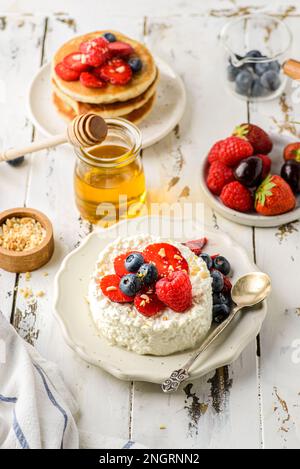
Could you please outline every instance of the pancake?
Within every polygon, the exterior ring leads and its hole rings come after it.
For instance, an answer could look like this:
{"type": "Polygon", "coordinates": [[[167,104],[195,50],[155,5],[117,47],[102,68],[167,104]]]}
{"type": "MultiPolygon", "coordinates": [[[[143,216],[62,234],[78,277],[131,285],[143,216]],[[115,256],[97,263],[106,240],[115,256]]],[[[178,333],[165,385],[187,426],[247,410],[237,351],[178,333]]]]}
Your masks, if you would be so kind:
{"type": "MultiPolygon", "coordinates": [[[[136,124],[140,122],[149,114],[153,107],[156,97],[156,93],[151,96],[147,102],[141,107],[133,111],[128,114],[121,116],[124,118],[136,124]]],[[[57,95],[53,91],[53,102],[59,114],[68,122],[76,117],[77,115],[72,107],[64,101],[57,95]]]]}
{"type": "Polygon", "coordinates": [[[122,117],[143,106],[155,93],[159,79],[159,75],[157,70],[157,74],[154,80],[146,90],[141,95],[124,102],[117,102],[109,104],[96,104],[84,103],[75,100],[61,91],[52,78],[52,88],[54,92],[64,103],[69,105],[74,111],[76,115],[82,114],[88,112],[95,112],[100,114],[103,118],[110,117],[122,117]]]}
{"type": "Polygon", "coordinates": [[[118,32],[110,31],[98,31],[80,36],[73,38],[61,46],[55,54],[52,61],[52,76],[61,91],[75,100],[78,101],[91,104],[104,104],[130,100],[144,93],[154,80],[157,72],[153,57],[147,48],[139,42],[125,36],[118,32]],[[113,85],[109,84],[104,88],[87,88],[78,81],[67,81],[63,80],[56,74],[54,69],[57,64],[62,61],[65,56],[79,50],[79,45],[83,42],[102,35],[106,32],[111,32],[116,35],[117,40],[129,43],[134,49],[136,53],[143,62],[143,67],[141,71],[133,75],[129,83],[125,85],[113,85]]]}

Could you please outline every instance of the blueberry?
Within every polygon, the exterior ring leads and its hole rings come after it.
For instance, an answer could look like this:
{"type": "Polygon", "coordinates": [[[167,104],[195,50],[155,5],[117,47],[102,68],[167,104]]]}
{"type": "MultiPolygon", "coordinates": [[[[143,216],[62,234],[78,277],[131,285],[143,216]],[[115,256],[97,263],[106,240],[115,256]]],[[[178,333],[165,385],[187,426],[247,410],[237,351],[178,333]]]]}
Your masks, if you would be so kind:
{"type": "Polygon", "coordinates": [[[201,253],[199,257],[203,259],[206,264],[208,269],[210,270],[212,268],[213,264],[213,262],[211,258],[208,254],[204,253],[201,253]]]}
{"type": "Polygon", "coordinates": [[[150,264],[144,263],[139,269],[137,275],[142,282],[146,285],[148,286],[156,282],[156,281],[158,277],[158,273],[157,269],[154,264],[148,263],[150,264]]]}
{"type": "Polygon", "coordinates": [[[271,70],[276,72],[279,73],[281,67],[280,66],[279,62],[277,61],[271,61],[273,62],[269,62],[269,65],[268,70],[271,70]]]}
{"type": "Polygon", "coordinates": [[[232,65],[228,65],[227,70],[227,77],[229,81],[233,81],[237,78],[236,77],[240,71],[240,68],[236,67],[235,67],[232,65]]]}
{"type": "Polygon", "coordinates": [[[139,72],[142,68],[142,61],[138,58],[131,58],[128,60],[128,64],[131,68],[134,73],[135,73],[139,72]]]}
{"type": "Polygon", "coordinates": [[[262,57],[262,55],[260,51],[258,50],[252,50],[246,53],[246,57],[251,58],[257,58],[262,57]]]}
{"type": "Polygon", "coordinates": [[[254,97],[261,97],[266,96],[267,92],[266,87],[265,89],[261,83],[261,82],[260,78],[255,78],[257,79],[254,79],[251,90],[251,96],[254,97]]]}
{"type": "Polygon", "coordinates": [[[107,38],[107,41],[111,42],[115,42],[117,40],[115,35],[112,33],[108,32],[108,33],[103,34],[103,36],[106,40],[107,38]]]}
{"type": "Polygon", "coordinates": [[[221,256],[218,256],[214,259],[213,264],[214,264],[214,268],[220,272],[224,275],[228,275],[230,273],[231,267],[229,262],[225,257],[221,256]]]}
{"type": "Polygon", "coordinates": [[[216,270],[214,270],[211,272],[212,282],[212,287],[213,293],[218,293],[222,291],[224,287],[224,281],[222,273],[216,270]]]}
{"type": "Polygon", "coordinates": [[[213,305],[221,304],[225,304],[230,307],[231,299],[230,297],[225,295],[222,293],[214,293],[213,296],[213,305]]]}
{"type": "Polygon", "coordinates": [[[269,90],[274,91],[280,86],[281,81],[279,77],[278,73],[275,72],[271,70],[267,70],[261,77],[261,83],[265,88],[269,90]]]}
{"type": "Polygon", "coordinates": [[[140,279],[137,275],[133,274],[127,274],[121,278],[119,286],[121,290],[125,295],[129,296],[133,296],[141,289],[142,285],[142,283],[140,279]]]}
{"type": "Polygon", "coordinates": [[[214,322],[219,323],[223,322],[224,319],[229,316],[230,312],[230,307],[225,304],[218,304],[213,306],[213,318],[214,322]]]}
{"type": "Polygon", "coordinates": [[[25,159],[24,156],[20,156],[22,157],[19,157],[15,159],[7,161],[8,164],[14,167],[18,167],[19,166],[23,163],[25,159]]]}
{"type": "Polygon", "coordinates": [[[126,259],[124,264],[127,271],[132,272],[137,272],[139,269],[144,263],[144,259],[141,253],[131,253],[126,259]]]}
{"type": "Polygon", "coordinates": [[[253,76],[250,72],[249,70],[242,70],[237,76],[235,81],[236,85],[236,91],[241,94],[245,95],[249,95],[251,88],[251,87],[253,80],[253,76]]]}
{"type": "Polygon", "coordinates": [[[270,62],[257,62],[259,63],[255,63],[254,68],[256,74],[260,76],[265,73],[265,72],[269,70],[270,62]]]}

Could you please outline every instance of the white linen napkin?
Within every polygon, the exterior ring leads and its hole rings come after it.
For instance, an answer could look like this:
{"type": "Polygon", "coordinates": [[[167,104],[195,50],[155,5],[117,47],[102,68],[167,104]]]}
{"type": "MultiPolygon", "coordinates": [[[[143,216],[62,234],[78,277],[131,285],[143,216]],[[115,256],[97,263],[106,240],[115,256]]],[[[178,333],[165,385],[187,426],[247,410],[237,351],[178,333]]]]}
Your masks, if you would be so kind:
{"type": "Polygon", "coordinates": [[[14,449],[18,448],[29,449],[75,449],[80,447],[87,448],[142,448],[144,447],[131,441],[109,438],[104,435],[97,435],[86,432],[79,432],[75,421],[78,407],[73,397],[66,387],[55,364],[48,362],[39,355],[32,346],[23,340],[0,312],[0,449],[14,449]]]}

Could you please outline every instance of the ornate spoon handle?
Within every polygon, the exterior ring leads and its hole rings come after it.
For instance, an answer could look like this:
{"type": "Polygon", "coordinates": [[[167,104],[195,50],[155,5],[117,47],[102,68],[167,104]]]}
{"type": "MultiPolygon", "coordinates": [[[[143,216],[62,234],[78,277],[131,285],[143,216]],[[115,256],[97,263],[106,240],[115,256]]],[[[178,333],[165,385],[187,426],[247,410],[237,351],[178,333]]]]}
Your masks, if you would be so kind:
{"type": "Polygon", "coordinates": [[[226,320],[213,330],[213,332],[206,338],[197,351],[190,358],[181,369],[175,370],[171,373],[170,377],[163,382],[161,386],[163,392],[167,393],[171,393],[176,391],[182,382],[186,380],[189,376],[189,370],[193,363],[198,359],[199,355],[209,347],[220,335],[225,329],[232,321],[236,315],[243,307],[236,306],[226,320]]]}

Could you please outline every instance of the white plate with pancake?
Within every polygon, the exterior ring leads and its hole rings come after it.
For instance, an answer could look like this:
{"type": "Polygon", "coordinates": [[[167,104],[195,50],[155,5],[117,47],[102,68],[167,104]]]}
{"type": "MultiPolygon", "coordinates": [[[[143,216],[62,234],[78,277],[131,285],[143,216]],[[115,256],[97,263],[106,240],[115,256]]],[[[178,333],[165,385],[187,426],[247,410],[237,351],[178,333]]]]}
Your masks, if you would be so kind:
{"type": "MultiPolygon", "coordinates": [[[[172,370],[180,368],[190,356],[191,350],[177,353],[167,356],[161,356],[139,355],[131,351],[111,345],[100,335],[92,319],[86,299],[90,277],[94,269],[94,264],[100,252],[109,243],[118,237],[134,235],[138,233],[147,233],[163,237],[171,237],[180,241],[184,241],[188,239],[196,239],[204,235],[208,237],[208,244],[205,251],[211,254],[221,253],[230,260],[233,270],[233,282],[240,276],[248,272],[257,270],[249,255],[243,248],[224,233],[211,231],[191,220],[184,220],[153,217],[142,217],[123,221],[108,228],[95,231],[88,235],[80,246],[68,255],[63,261],[55,279],[54,306],[54,314],[60,326],[66,343],[84,360],[105,370],[120,379],[146,381],[154,383],[160,383],[169,376],[172,370]]],[[[191,379],[197,378],[217,368],[228,364],[237,359],[243,350],[257,335],[261,327],[267,311],[267,304],[265,300],[261,305],[252,308],[250,312],[243,312],[226,330],[199,358],[190,371],[191,379]]]]}
{"type": "MultiPolygon", "coordinates": [[[[160,78],[157,88],[157,96],[153,108],[146,118],[138,125],[142,132],[142,144],[143,148],[149,147],[163,138],[178,124],[184,112],[186,103],[186,94],[184,85],[181,79],[166,62],[155,56],[155,62],[159,70],[160,78]]],[[[64,132],[66,127],[66,123],[62,117],[57,113],[53,103],[51,85],[51,64],[47,63],[40,69],[31,82],[28,95],[28,106],[30,119],[39,131],[46,136],[52,136],[64,132]]]]}

